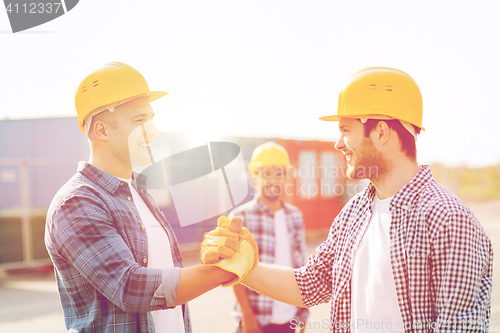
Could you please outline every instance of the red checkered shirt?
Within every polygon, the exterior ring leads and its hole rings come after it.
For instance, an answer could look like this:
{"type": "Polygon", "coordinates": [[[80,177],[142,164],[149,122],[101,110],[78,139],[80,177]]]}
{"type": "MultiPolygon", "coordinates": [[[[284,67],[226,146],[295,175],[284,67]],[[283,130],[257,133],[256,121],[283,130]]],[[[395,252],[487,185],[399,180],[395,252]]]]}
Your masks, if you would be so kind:
{"type": "MultiPolygon", "coordinates": [[[[429,166],[424,166],[411,181],[398,191],[391,201],[390,254],[399,307],[404,324],[405,332],[486,332],[489,325],[492,281],[493,253],[490,241],[482,227],[469,208],[455,196],[434,180],[429,166]]],[[[355,253],[371,218],[371,206],[375,193],[375,187],[371,184],[348,202],[333,222],[327,240],[320,245],[305,266],[295,270],[295,276],[306,308],[332,300],[331,315],[329,322],[330,332],[338,331],[349,332],[356,324],[351,322],[351,278],[355,253]]]]}

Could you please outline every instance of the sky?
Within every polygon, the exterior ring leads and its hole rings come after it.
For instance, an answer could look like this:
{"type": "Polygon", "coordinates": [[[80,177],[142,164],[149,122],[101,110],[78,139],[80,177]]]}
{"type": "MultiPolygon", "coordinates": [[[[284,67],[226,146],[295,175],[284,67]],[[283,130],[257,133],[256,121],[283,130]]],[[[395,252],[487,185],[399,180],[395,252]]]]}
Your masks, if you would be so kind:
{"type": "Polygon", "coordinates": [[[68,13],[50,22],[16,34],[11,32],[6,12],[0,10],[0,119],[34,118],[75,115],[74,93],[83,78],[107,62],[120,61],[131,65],[144,75],[151,90],[165,90],[170,94],[152,103],[156,114],[155,123],[160,130],[187,132],[202,140],[224,135],[285,138],[305,140],[335,141],[339,136],[338,123],[319,121],[320,116],[336,114],[339,92],[347,79],[359,69],[375,66],[391,67],[403,70],[413,77],[421,89],[424,106],[423,125],[426,129],[417,140],[418,158],[421,164],[440,163],[450,166],[464,165],[478,167],[500,163],[497,129],[500,122],[499,105],[493,101],[500,90],[500,46],[498,42],[500,1],[264,1],[178,1],[84,0],[68,13]]]}

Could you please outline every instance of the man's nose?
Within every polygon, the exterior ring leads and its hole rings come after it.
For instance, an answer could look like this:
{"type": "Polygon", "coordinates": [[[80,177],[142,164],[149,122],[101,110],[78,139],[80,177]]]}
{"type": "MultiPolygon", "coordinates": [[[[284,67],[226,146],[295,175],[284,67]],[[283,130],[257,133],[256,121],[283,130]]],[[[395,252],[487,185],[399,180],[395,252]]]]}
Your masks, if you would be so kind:
{"type": "Polygon", "coordinates": [[[268,184],[273,185],[277,183],[278,183],[278,179],[274,176],[272,176],[268,178],[267,181],[268,184]]]}
{"type": "Polygon", "coordinates": [[[337,150],[341,150],[346,147],[345,146],[343,136],[342,134],[341,136],[336,142],[334,146],[337,150]]]}
{"type": "Polygon", "coordinates": [[[148,137],[148,139],[155,139],[159,134],[158,130],[153,121],[154,120],[149,120],[143,124],[145,132],[148,137]]]}

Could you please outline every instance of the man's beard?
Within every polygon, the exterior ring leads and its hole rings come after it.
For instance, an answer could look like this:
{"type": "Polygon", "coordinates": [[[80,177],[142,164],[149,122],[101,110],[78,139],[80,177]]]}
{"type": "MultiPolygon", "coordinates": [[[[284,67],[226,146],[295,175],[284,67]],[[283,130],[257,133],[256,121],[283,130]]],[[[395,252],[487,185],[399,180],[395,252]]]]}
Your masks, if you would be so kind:
{"type": "Polygon", "coordinates": [[[356,154],[356,160],[352,159],[351,160],[354,164],[347,170],[347,177],[350,179],[368,179],[373,180],[378,179],[385,175],[389,171],[389,166],[383,157],[381,152],[375,148],[370,138],[363,138],[363,144],[356,154]]]}
{"type": "Polygon", "coordinates": [[[278,184],[273,184],[275,185],[265,185],[262,189],[262,195],[268,200],[272,202],[276,201],[280,198],[283,188],[282,186],[278,184]]]}

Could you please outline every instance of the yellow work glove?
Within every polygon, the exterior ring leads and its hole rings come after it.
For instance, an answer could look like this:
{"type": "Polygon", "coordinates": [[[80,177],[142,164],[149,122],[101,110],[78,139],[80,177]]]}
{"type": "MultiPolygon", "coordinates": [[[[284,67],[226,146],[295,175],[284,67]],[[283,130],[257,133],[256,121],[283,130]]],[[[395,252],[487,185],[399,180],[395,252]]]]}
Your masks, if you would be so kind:
{"type": "MultiPolygon", "coordinates": [[[[238,233],[240,237],[240,247],[242,246],[241,244],[249,244],[251,245],[253,254],[254,254],[253,263],[250,268],[244,275],[240,280],[235,283],[228,285],[227,286],[228,287],[238,283],[242,283],[243,282],[250,276],[251,270],[257,266],[259,257],[259,252],[258,247],[254,239],[252,234],[250,233],[246,227],[245,227],[238,233]]],[[[226,285],[222,286],[226,287],[226,285]]]]}
{"type": "MultiPolygon", "coordinates": [[[[235,250],[234,255],[226,258],[222,258],[218,250],[219,256],[222,260],[214,262],[215,255],[209,254],[217,251],[210,250],[211,242],[203,240],[201,249],[202,263],[208,264],[212,266],[215,266],[235,274],[239,277],[222,285],[224,287],[228,287],[242,282],[248,278],[252,269],[258,264],[258,248],[253,237],[247,228],[241,228],[241,219],[236,217],[229,221],[228,217],[221,217],[218,221],[218,227],[209,233],[218,237],[224,238],[228,231],[231,235],[231,240],[236,235],[239,239],[240,244],[239,249],[235,250]]],[[[225,241],[220,240],[221,243],[228,244],[227,238],[225,241]]]]}
{"type": "Polygon", "coordinates": [[[218,225],[216,229],[204,234],[203,240],[201,244],[200,255],[200,261],[204,264],[211,264],[215,263],[221,259],[233,257],[235,251],[239,251],[240,243],[238,232],[242,230],[242,220],[238,217],[234,217],[230,222],[229,218],[223,216],[218,219],[218,225]]]}

